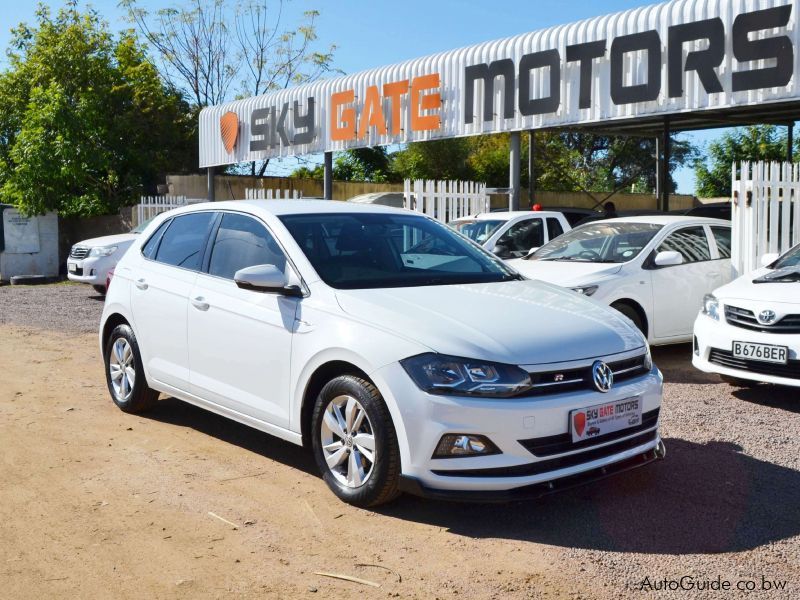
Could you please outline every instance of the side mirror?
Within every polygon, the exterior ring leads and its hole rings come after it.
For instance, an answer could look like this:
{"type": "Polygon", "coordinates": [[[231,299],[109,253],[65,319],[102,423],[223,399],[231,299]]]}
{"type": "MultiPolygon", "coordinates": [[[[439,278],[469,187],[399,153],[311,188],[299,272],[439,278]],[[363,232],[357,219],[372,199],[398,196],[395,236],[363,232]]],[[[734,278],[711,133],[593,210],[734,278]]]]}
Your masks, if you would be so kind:
{"type": "Polygon", "coordinates": [[[681,254],[675,251],[662,251],[657,253],[654,260],[654,264],[659,267],[673,266],[682,264],[684,262],[681,254]]]}
{"type": "Polygon", "coordinates": [[[778,259],[780,255],[777,253],[766,253],[761,257],[760,262],[761,267],[767,267],[778,259]]]}
{"type": "Polygon", "coordinates": [[[277,293],[290,296],[298,296],[302,295],[301,289],[297,286],[290,286],[286,275],[274,265],[270,264],[260,264],[238,270],[234,275],[234,281],[239,288],[256,291],[277,293]]]}

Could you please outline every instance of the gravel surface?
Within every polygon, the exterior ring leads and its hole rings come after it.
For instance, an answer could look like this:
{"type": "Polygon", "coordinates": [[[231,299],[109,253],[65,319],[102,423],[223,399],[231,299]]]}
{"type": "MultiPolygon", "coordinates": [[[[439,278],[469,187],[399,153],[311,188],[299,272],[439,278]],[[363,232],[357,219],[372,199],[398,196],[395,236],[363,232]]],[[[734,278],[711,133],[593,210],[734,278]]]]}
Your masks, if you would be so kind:
{"type": "MultiPolygon", "coordinates": [[[[311,459],[294,447],[191,406],[166,399],[148,419],[121,415],[107,399],[93,336],[77,336],[64,348],[36,330],[95,333],[102,305],[89,286],[61,285],[0,288],[0,353],[14,370],[16,395],[59,407],[51,425],[13,409],[0,389],[0,424],[10,436],[31,419],[33,431],[0,445],[6,463],[0,463],[0,539],[13,539],[0,554],[0,584],[15,591],[36,578],[6,580],[3,571],[21,576],[16,562],[29,538],[33,554],[44,552],[27,528],[44,527],[43,538],[69,542],[85,529],[102,532],[103,540],[81,539],[78,548],[115,544],[110,551],[77,552],[73,560],[57,552],[53,565],[69,559],[87,581],[84,595],[103,594],[107,556],[131,556],[140,578],[114,588],[121,593],[174,597],[235,592],[242,597],[321,597],[316,591],[337,597],[502,598],[796,598],[800,596],[800,398],[797,390],[764,385],[739,389],[692,369],[688,344],[654,349],[654,358],[666,377],[661,427],[667,449],[666,461],[536,502],[486,506],[438,503],[407,496],[377,511],[361,511],[336,502],[315,473],[311,459]],[[208,510],[236,519],[250,516],[258,525],[216,543],[212,532],[195,544],[179,539],[212,524],[208,510]],[[36,494],[4,496],[29,475],[19,475],[20,466],[40,453],[44,457],[24,470],[60,478],[57,495],[49,499],[47,478],[36,494]],[[130,495],[152,498],[121,509],[124,519],[99,521],[99,514],[79,507],[132,502],[130,495]],[[317,571],[345,573],[383,583],[377,591],[312,575],[317,571]],[[729,590],[658,590],[688,575],[697,586],[730,584],[729,590]],[[233,583],[215,556],[233,569],[233,556],[244,563],[233,583]],[[163,525],[166,530],[151,538],[139,532],[163,525]],[[69,436],[70,427],[80,434],[78,454],[69,436]],[[21,533],[3,528],[22,520],[21,533]],[[776,580],[785,590],[762,590],[776,580]],[[124,464],[124,476],[106,464],[124,464]],[[42,514],[60,516],[36,525],[42,514]],[[194,569],[195,584],[182,587],[194,569]],[[35,438],[34,453],[22,450],[35,438]],[[97,496],[81,496],[90,485],[97,496]],[[92,409],[80,411],[83,397],[92,409]],[[64,452],[72,458],[53,461],[64,452]]],[[[30,584],[40,593],[63,594],[77,588],[30,584]]]]}

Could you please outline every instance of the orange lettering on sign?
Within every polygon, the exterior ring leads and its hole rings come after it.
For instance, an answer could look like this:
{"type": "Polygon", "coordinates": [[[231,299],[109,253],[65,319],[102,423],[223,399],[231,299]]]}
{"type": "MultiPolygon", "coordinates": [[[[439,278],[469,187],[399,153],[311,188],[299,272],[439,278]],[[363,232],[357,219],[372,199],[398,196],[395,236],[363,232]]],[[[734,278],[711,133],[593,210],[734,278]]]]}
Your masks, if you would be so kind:
{"type": "Polygon", "coordinates": [[[350,89],[345,91],[332,94],[331,99],[330,130],[331,128],[330,138],[334,141],[345,141],[354,139],[355,135],[355,130],[356,116],[354,108],[350,107],[341,108],[347,104],[351,104],[355,98],[354,90],[350,89]]]}
{"type": "Polygon", "coordinates": [[[385,97],[389,98],[391,106],[391,131],[392,135],[399,135],[401,131],[401,97],[408,92],[409,80],[403,80],[398,82],[388,83],[383,86],[383,93],[385,97]]]}
{"type": "Polygon", "coordinates": [[[379,135],[385,135],[387,131],[380,95],[377,86],[369,86],[366,91],[364,106],[358,128],[358,138],[364,138],[368,135],[369,127],[374,126],[379,135]]]}
{"type": "Polygon", "coordinates": [[[434,89],[440,87],[440,77],[438,73],[416,77],[412,80],[411,95],[411,130],[416,131],[425,131],[439,129],[441,125],[441,117],[438,111],[441,107],[441,96],[439,92],[424,94],[426,90],[434,89]],[[437,110],[436,114],[423,114],[423,111],[432,111],[437,110]]]}

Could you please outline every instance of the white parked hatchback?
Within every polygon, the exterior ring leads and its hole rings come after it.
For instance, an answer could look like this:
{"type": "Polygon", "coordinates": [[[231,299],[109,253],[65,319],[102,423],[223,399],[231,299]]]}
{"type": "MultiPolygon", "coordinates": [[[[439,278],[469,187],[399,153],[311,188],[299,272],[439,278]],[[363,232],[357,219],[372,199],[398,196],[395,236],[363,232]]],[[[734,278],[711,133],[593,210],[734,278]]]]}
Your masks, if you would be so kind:
{"type": "Polygon", "coordinates": [[[653,215],[610,219],[589,223],[575,228],[524,259],[508,261],[510,265],[526,276],[563,286],[611,306],[630,318],[646,335],[651,344],[665,344],[691,341],[693,322],[705,295],[731,279],[730,256],[731,225],[729,221],[699,217],[653,215]]]}
{"type": "Polygon", "coordinates": [[[100,339],[111,397],[122,410],[135,413],[153,406],[160,391],[295,443],[310,447],[325,481],[339,498],[364,507],[386,502],[403,490],[435,497],[479,500],[530,497],[646,464],[664,455],[658,429],[663,380],[640,332],[616,312],[561,288],[524,279],[489,253],[431,218],[396,209],[320,201],[248,201],[204,204],[174,210],[158,217],[118,264],[102,316],[100,339]]]}
{"type": "Polygon", "coordinates": [[[764,256],[765,267],[745,275],[707,295],[694,326],[694,349],[693,364],[702,371],[719,374],[727,381],[735,385],[748,385],[756,381],[800,387],[800,244],[779,257],[774,254],[764,256]]]}

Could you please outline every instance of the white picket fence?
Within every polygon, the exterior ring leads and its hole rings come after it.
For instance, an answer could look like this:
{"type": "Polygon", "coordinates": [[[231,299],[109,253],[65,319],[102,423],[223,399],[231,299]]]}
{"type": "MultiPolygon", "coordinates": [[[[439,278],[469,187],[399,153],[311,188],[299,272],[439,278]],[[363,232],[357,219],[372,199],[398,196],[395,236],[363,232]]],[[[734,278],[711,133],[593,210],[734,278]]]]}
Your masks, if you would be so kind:
{"type": "Polygon", "coordinates": [[[302,198],[302,192],[299,190],[281,190],[257,188],[246,188],[245,193],[245,199],[249,200],[260,199],[272,200],[275,199],[298,199],[302,198]]]}
{"type": "Polygon", "coordinates": [[[484,183],[464,181],[404,180],[404,208],[423,213],[445,223],[467,216],[489,211],[490,205],[490,200],[484,183]]]}
{"type": "Polygon", "coordinates": [[[768,253],[782,253],[800,241],[800,164],[784,162],[742,162],[738,171],[734,163],[732,171],[732,249],[731,263],[735,277],[760,267],[761,256],[768,253]]]}
{"type": "Polygon", "coordinates": [[[190,200],[185,196],[179,196],[164,195],[160,196],[141,196],[140,203],[135,206],[136,226],[152,218],[161,213],[194,202],[203,200],[190,200]]]}

